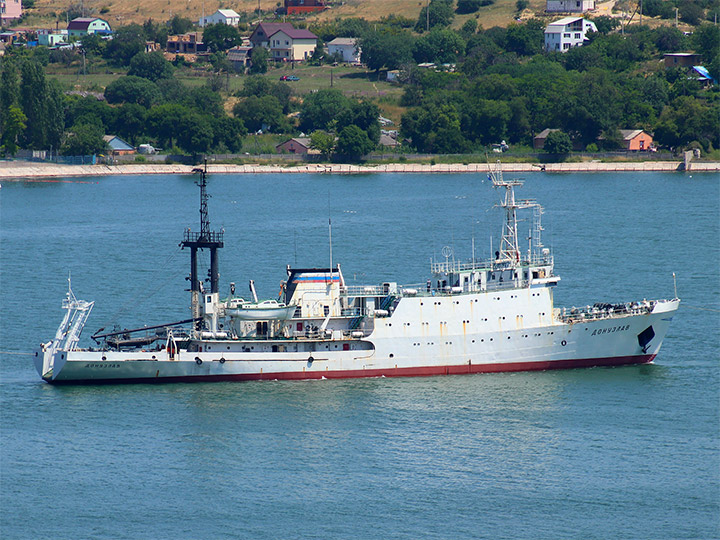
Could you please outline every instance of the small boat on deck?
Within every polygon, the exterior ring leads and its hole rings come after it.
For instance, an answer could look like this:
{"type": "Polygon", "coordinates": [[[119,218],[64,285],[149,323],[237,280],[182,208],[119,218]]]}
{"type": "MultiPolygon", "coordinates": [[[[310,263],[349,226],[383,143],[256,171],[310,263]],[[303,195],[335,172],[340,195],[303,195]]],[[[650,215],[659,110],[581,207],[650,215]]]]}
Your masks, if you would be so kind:
{"type": "Polygon", "coordinates": [[[286,320],[292,318],[297,306],[283,303],[272,300],[266,300],[258,302],[249,302],[242,299],[235,299],[228,302],[228,306],[225,310],[225,314],[230,317],[241,320],[250,320],[254,321],[263,320],[286,320]]]}

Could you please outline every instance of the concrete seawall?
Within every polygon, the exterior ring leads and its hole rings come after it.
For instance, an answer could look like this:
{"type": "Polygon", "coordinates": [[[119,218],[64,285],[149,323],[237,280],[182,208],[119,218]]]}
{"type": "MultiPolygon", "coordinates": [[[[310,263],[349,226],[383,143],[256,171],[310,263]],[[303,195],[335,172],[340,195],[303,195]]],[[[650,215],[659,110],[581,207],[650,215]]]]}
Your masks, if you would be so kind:
{"type": "MultiPolygon", "coordinates": [[[[242,165],[208,164],[208,172],[220,174],[317,173],[358,174],[379,172],[386,173],[487,173],[489,164],[422,164],[394,163],[378,165],[322,164],[307,164],[290,167],[275,165],[242,165]]],[[[0,164],[0,179],[17,179],[146,174],[188,174],[192,172],[193,166],[177,164],[133,164],[109,166],[105,165],[66,165],[26,162],[7,162],[0,164]]],[[[604,163],[600,162],[535,164],[525,163],[502,163],[503,172],[515,172],[522,173],[543,171],[553,172],[671,172],[684,170],[684,163],[680,161],[659,161],[657,162],[630,162],[604,163]]],[[[720,172],[720,162],[705,163],[693,162],[688,172],[720,172]]]]}

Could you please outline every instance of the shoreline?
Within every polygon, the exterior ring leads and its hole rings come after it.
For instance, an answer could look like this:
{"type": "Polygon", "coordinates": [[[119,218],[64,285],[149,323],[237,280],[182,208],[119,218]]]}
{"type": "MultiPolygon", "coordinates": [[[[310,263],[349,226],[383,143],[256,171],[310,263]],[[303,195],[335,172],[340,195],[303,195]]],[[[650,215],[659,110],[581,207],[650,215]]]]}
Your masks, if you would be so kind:
{"type": "MultiPolygon", "coordinates": [[[[255,174],[320,173],[343,174],[388,173],[484,173],[488,172],[490,164],[485,163],[455,164],[421,164],[399,163],[371,165],[331,164],[309,164],[294,166],[248,164],[244,165],[222,164],[212,164],[208,163],[208,174],[255,174]]],[[[191,174],[195,166],[179,164],[70,165],[46,163],[25,162],[21,165],[0,163],[0,179],[10,180],[18,179],[126,175],[178,174],[191,174]]],[[[534,164],[530,163],[501,163],[503,172],[523,173],[534,172],[640,172],[720,172],[720,162],[692,162],[686,170],[683,161],[659,161],[657,162],[595,162],[534,164]]]]}

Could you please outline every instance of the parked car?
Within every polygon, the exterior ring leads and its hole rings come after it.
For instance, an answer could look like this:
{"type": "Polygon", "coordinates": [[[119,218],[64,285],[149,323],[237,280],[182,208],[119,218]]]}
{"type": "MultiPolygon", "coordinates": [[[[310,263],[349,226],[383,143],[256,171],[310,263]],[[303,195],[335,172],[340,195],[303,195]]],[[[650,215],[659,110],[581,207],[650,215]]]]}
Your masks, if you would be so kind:
{"type": "Polygon", "coordinates": [[[299,77],[292,75],[285,75],[280,77],[280,81],[299,81],[300,79],[299,77]]]}

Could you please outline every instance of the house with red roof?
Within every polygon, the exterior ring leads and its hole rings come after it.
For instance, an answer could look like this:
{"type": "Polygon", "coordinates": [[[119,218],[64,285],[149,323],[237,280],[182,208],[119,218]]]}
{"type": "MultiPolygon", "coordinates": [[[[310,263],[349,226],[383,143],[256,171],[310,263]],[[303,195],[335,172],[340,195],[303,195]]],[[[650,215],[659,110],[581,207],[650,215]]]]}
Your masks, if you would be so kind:
{"type": "Polygon", "coordinates": [[[273,60],[284,61],[301,61],[311,57],[317,45],[317,36],[308,30],[304,29],[296,29],[289,23],[269,23],[261,22],[255,29],[250,37],[250,41],[254,47],[260,46],[268,49],[273,60]]]}

